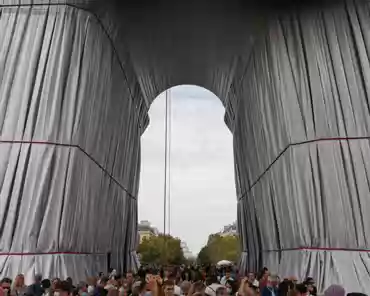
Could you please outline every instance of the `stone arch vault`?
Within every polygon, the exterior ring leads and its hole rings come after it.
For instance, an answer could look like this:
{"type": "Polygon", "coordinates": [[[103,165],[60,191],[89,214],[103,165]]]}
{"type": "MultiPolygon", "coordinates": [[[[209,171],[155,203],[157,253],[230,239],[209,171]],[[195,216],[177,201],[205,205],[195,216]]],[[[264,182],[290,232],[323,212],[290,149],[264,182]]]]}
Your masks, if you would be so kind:
{"type": "Polygon", "coordinates": [[[78,278],[105,268],[108,253],[112,253],[112,264],[119,269],[132,268],[135,264],[137,205],[140,159],[140,136],[148,124],[147,112],[152,100],[162,91],[177,84],[198,84],[214,92],[222,101],[226,109],[225,121],[234,136],[235,166],[238,197],[238,222],[243,244],[242,268],[254,269],[265,264],[282,275],[315,276],[321,289],[337,281],[358,291],[370,286],[369,268],[370,200],[369,178],[370,160],[369,138],[370,44],[370,7],[367,1],[329,1],[302,6],[285,3],[275,6],[265,1],[203,0],[173,1],[167,0],[139,1],[73,0],[0,0],[0,271],[3,276],[24,272],[28,275],[41,271],[45,276],[70,275],[78,278]]]}

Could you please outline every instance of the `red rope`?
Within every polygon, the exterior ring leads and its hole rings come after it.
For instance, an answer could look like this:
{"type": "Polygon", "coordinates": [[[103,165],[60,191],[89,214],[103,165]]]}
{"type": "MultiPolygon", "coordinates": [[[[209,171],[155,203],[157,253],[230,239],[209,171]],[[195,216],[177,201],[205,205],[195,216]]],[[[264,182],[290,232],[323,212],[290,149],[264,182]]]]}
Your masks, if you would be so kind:
{"type": "Polygon", "coordinates": [[[80,252],[60,252],[54,251],[56,252],[0,252],[0,256],[29,256],[48,255],[107,255],[104,253],[100,253],[80,252]]]}
{"type": "Polygon", "coordinates": [[[366,253],[370,252],[370,249],[345,248],[327,247],[316,247],[302,246],[304,247],[290,248],[285,248],[278,250],[265,250],[262,252],[276,252],[295,251],[339,251],[358,252],[366,252],[366,253]]]}

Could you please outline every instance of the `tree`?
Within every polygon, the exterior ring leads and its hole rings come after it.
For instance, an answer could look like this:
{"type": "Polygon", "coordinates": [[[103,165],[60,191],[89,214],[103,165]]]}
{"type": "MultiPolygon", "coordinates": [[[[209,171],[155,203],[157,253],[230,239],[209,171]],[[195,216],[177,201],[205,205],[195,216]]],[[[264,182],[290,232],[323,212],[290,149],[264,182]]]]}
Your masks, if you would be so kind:
{"type": "Polygon", "coordinates": [[[138,252],[141,257],[141,262],[146,264],[169,265],[177,265],[181,264],[185,262],[183,251],[181,247],[181,242],[180,240],[169,235],[161,234],[157,236],[152,236],[149,238],[144,238],[140,244],[138,248],[138,252]]]}
{"type": "Polygon", "coordinates": [[[204,246],[200,251],[198,254],[197,259],[198,263],[201,264],[207,265],[211,264],[211,260],[209,256],[209,251],[208,246],[204,246]]]}
{"type": "Polygon", "coordinates": [[[238,261],[240,254],[240,244],[238,236],[231,235],[229,236],[221,236],[217,234],[213,234],[209,236],[208,241],[206,246],[202,248],[198,255],[198,261],[203,264],[208,264],[210,263],[215,264],[221,260],[228,260],[234,262],[238,261]]]}

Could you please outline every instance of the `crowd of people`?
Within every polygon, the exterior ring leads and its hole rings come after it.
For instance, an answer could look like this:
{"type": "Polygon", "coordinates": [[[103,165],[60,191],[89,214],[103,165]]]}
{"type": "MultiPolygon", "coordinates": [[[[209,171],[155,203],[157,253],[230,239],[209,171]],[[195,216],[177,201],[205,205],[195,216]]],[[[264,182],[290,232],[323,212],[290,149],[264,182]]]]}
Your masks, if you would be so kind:
{"type": "MultiPolygon", "coordinates": [[[[249,272],[245,277],[240,275],[236,269],[231,267],[223,268],[218,268],[214,266],[204,267],[191,267],[177,266],[179,267],[153,268],[142,268],[136,273],[128,272],[122,276],[113,271],[108,276],[100,274],[96,277],[91,277],[75,285],[70,277],[64,280],[58,278],[52,279],[42,279],[42,275],[36,275],[32,284],[28,286],[25,285],[24,276],[20,274],[13,281],[9,278],[2,278],[0,288],[0,296],[318,296],[314,278],[308,278],[303,282],[299,283],[296,277],[281,279],[265,268],[258,273],[249,272]]],[[[346,293],[345,289],[339,285],[333,285],[324,291],[324,296],[367,296],[360,293],[346,293]]]]}

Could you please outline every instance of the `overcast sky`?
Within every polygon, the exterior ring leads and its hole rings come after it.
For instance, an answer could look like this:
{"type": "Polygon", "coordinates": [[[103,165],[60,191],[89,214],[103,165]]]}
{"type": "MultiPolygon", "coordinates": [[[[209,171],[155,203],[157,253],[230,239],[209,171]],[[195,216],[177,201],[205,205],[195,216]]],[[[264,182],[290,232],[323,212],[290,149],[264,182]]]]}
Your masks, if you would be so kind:
{"type": "MultiPolygon", "coordinates": [[[[224,122],[224,108],[218,98],[207,90],[194,86],[179,86],[171,89],[172,96],[172,136],[170,185],[171,189],[171,220],[170,233],[186,241],[194,256],[206,242],[209,234],[220,231],[223,226],[231,223],[236,220],[236,197],[233,164],[232,136],[224,122]]],[[[142,153],[141,180],[139,194],[139,220],[148,220],[162,232],[163,229],[164,153],[164,133],[165,97],[162,93],[154,102],[149,110],[150,124],[142,138],[142,153]]]]}

